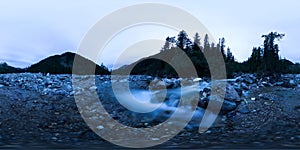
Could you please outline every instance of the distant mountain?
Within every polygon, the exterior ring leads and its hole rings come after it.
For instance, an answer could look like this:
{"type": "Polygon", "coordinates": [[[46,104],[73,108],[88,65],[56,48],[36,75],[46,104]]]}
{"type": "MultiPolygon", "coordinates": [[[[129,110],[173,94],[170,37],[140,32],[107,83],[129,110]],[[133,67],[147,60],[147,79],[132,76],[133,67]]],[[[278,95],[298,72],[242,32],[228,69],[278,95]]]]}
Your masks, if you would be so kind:
{"type": "Polygon", "coordinates": [[[76,65],[76,69],[77,71],[73,73],[76,74],[97,74],[99,75],[110,74],[110,71],[105,66],[101,65],[101,66],[97,65],[92,61],[85,58],[77,54],[69,52],[67,52],[61,55],[54,55],[42,60],[39,62],[30,66],[30,67],[26,69],[26,72],[39,73],[39,72],[43,73],[60,74],[72,74],[74,59],[76,57],[78,64],[76,65]]]}
{"type": "Polygon", "coordinates": [[[19,68],[17,68],[10,66],[6,63],[0,63],[0,73],[17,73],[25,71],[24,70],[19,68]]]}

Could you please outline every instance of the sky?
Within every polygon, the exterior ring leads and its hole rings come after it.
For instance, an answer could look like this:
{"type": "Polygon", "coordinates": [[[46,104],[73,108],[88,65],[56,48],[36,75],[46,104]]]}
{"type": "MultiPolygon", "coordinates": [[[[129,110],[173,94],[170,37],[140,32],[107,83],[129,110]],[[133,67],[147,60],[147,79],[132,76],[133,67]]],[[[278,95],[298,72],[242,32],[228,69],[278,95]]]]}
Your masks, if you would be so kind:
{"type": "MultiPolygon", "coordinates": [[[[51,55],[57,54],[61,54],[67,51],[77,52],[76,51],[81,41],[92,26],[104,17],[121,8],[137,4],[141,4],[147,2],[166,4],[176,7],[188,12],[196,17],[209,31],[213,36],[214,40],[224,36],[227,42],[224,44],[230,47],[236,59],[241,62],[247,59],[250,55],[253,47],[262,46],[262,41],[261,35],[274,31],[287,34],[279,43],[281,57],[289,59],[295,62],[300,62],[300,57],[297,45],[300,40],[300,9],[300,1],[296,0],[275,1],[273,0],[254,0],[248,1],[232,0],[222,1],[212,0],[208,1],[190,0],[183,1],[175,0],[116,0],[112,1],[106,0],[46,0],[42,1],[34,0],[28,0],[24,1],[16,0],[0,0],[0,62],[6,62],[10,65],[17,67],[27,67],[51,55]]],[[[179,33],[172,29],[166,27],[151,25],[144,25],[142,26],[132,27],[120,33],[111,40],[105,48],[105,51],[98,62],[111,67],[114,63],[116,58],[127,48],[140,41],[151,39],[159,39],[163,40],[168,36],[175,36],[179,33]]],[[[159,52],[159,47],[156,49],[146,49],[141,53],[132,53],[128,59],[124,59],[118,66],[125,65],[137,60],[142,57],[148,56],[159,52]]],[[[170,17],[176,17],[176,14],[170,14],[170,17]]]]}

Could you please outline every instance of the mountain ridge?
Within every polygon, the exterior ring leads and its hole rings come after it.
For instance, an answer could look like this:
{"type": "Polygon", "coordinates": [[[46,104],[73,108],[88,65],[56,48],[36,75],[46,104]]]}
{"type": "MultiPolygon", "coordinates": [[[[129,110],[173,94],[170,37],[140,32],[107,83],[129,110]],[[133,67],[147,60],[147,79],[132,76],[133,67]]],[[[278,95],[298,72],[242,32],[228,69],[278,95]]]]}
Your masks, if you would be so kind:
{"type": "Polygon", "coordinates": [[[43,59],[36,63],[29,66],[30,67],[22,68],[16,68],[12,66],[7,65],[7,63],[4,63],[0,64],[0,73],[20,73],[24,72],[35,73],[40,73],[61,74],[81,74],[79,75],[89,74],[106,75],[110,74],[110,72],[107,67],[103,65],[99,65],[88,59],[78,54],[70,52],[66,52],[64,53],[50,56],[43,59]],[[76,70],[73,70],[74,60],[76,57],[76,70]]]}

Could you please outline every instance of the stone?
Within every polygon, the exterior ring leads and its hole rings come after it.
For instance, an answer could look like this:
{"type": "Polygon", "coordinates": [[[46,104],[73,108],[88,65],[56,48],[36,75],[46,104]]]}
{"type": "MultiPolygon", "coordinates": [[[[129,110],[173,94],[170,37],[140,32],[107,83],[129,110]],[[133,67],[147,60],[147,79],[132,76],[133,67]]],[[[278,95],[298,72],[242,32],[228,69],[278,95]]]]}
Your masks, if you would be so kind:
{"type": "Polygon", "coordinates": [[[224,99],[230,101],[234,102],[239,101],[240,101],[240,97],[236,90],[229,84],[227,84],[226,87],[226,91],[224,99]]]}
{"type": "Polygon", "coordinates": [[[237,111],[243,114],[251,113],[250,112],[248,105],[244,104],[240,104],[238,107],[237,111]]]}
{"type": "Polygon", "coordinates": [[[255,82],[250,78],[251,77],[247,75],[244,79],[244,82],[249,83],[247,84],[251,84],[255,82]]]}
{"type": "Polygon", "coordinates": [[[95,86],[93,86],[88,89],[91,91],[96,91],[97,89],[97,87],[95,86]]]}
{"type": "Polygon", "coordinates": [[[193,79],[193,82],[197,82],[202,81],[202,78],[197,78],[193,79]]]}
{"type": "Polygon", "coordinates": [[[168,79],[163,79],[163,81],[165,85],[168,89],[173,88],[177,87],[176,86],[174,82],[174,80],[168,79]]]}
{"type": "Polygon", "coordinates": [[[221,108],[221,112],[228,112],[233,110],[236,109],[237,106],[235,102],[224,100],[221,108]]]}
{"type": "Polygon", "coordinates": [[[278,86],[281,86],[285,83],[283,82],[276,82],[277,87],[278,86]]]}
{"type": "Polygon", "coordinates": [[[101,125],[96,127],[98,128],[97,129],[101,130],[105,128],[101,125]]]}
{"type": "Polygon", "coordinates": [[[4,87],[4,85],[0,84],[0,88],[4,87]]]}
{"type": "Polygon", "coordinates": [[[249,90],[249,88],[246,84],[242,82],[241,84],[241,88],[244,90],[249,90]]]}
{"type": "Polygon", "coordinates": [[[160,79],[157,79],[153,80],[150,84],[150,89],[152,90],[156,90],[165,89],[166,87],[165,83],[161,80],[160,79]]]}
{"type": "Polygon", "coordinates": [[[285,80],[282,86],[288,88],[295,88],[297,86],[296,82],[292,79],[291,80],[287,80],[289,81],[285,80]]]}
{"type": "Polygon", "coordinates": [[[151,138],[152,141],[156,141],[160,140],[160,138],[151,138]]]}
{"type": "MultiPolygon", "coordinates": [[[[235,102],[232,101],[224,100],[222,104],[221,111],[221,113],[226,113],[231,111],[235,109],[236,109],[237,106],[235,102]]],[[[199,107],[204,108],[206,109],[211,98],[211,96],[206,97],[208,98],[201,99],[199,100],[198,105],[199,107]]],[[[222,101],[220,99],[216,99],[215,101],[220,101],[218,102],[222,101]]],[[[218,98],[220,97],[216,96],[214,97],[218,98]]]]}

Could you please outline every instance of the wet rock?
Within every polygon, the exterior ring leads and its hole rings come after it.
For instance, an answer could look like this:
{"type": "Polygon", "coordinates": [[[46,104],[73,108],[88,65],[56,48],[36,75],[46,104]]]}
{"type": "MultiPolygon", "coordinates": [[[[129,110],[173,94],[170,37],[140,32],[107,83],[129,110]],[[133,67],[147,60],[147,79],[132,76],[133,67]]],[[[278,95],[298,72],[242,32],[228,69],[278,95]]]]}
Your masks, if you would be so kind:
{"type": "Polygon", "coordinates": [[[4,87],[4,85],[0,84],[0,88],[4,87]]]}
{"type": "Polygon", "coordinates": [[[276,82],[277,87],[278,86],[281,86],[285,83],[283,82],[276,82]]]}
{"type": "MultiPolygon", "coordinates": [[[[236,103],[232,101],[224,100],[222,104],[221,111],[221,113],[226,113],[231,111],[235,109],[236,109],[237,105],[236,103]]],[[[206,109],[211,98],[211,96],[209,96],[206,98],[200,99],[198,103],[198,106],[202,108],[205,108],[206,109]]],[[[221,100],[219,99],[215,100],[220,102],[221,100]]],[[[215,98],[219,98],[217,95],[215,98]]],[[[214,109],[213,107],[212,109],[214,109]]]]}
{"type": "Polygon", "coordinates": [[[152,81],[150,85],[150,89],[152,90],[156,90],[165,89],[166,87],[165,83],[161,80],[160,79],[156,79],[152,81]]]}

